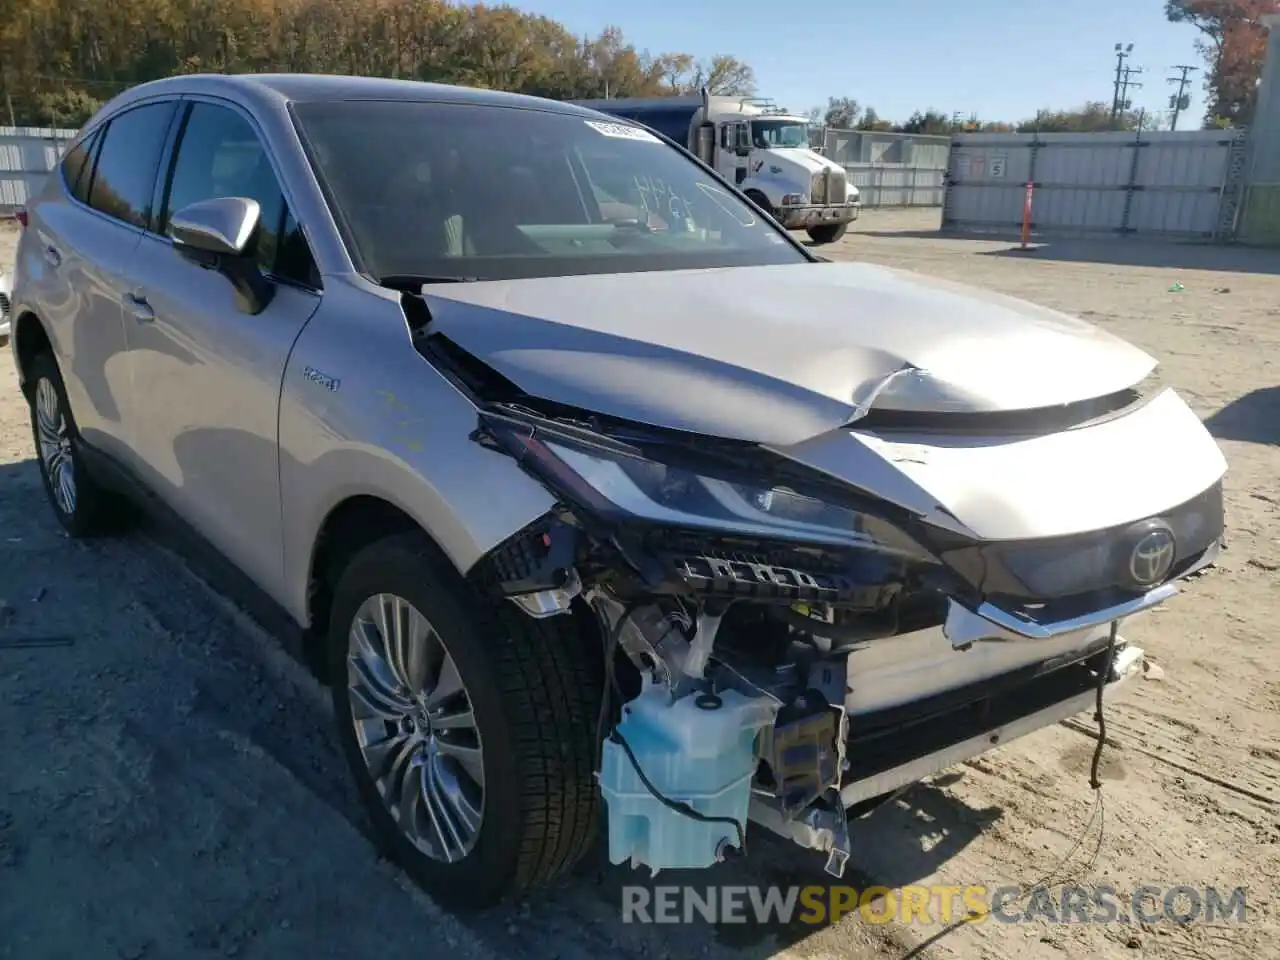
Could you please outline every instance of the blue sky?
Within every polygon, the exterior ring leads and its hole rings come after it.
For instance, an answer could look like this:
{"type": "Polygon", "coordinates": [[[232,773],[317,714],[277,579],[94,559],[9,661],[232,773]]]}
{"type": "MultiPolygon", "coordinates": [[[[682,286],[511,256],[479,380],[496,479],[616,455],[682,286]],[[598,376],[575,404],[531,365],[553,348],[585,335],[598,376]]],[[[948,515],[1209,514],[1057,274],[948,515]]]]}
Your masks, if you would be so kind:
{"type": "MultiPolygon", "coordinates": [[[[760,93],[798,112],[826,102],[827,95],[850,96],[875,107],[883,118],[901,120],[915,110],[932,106],[945,112],[977,113],[985,120],[1017,120],[1033,116],[1039,107],[1068,108],[1091,100],[1111,101],[1116,41],[1135,44],[1130,64],[1144,67],[1143,88],[1130,93],[1134,106],[1163,111],[1175,86],[1164,82],[1174,64],[1203,65],[1194,48],[1196,33],[1190,26],[1169,24],[1163,16],[1163,0],[974,0],[966,5],[929,0],[881,3],[830,0],[805,3],[753,0],[631,0],[625,3],[584,0],[513,0],[519,8],[553,17],[578,33],[596,33],[606,24],[617,24],[640,50],[689,52],[702,57],[717,53],[734,54],[755,67],[760,93]]],[[[1202,70],[1193,75],[1190,123],[1180,120],[1180,128],[1199,126],[1203,103],[1202,70]]]]}

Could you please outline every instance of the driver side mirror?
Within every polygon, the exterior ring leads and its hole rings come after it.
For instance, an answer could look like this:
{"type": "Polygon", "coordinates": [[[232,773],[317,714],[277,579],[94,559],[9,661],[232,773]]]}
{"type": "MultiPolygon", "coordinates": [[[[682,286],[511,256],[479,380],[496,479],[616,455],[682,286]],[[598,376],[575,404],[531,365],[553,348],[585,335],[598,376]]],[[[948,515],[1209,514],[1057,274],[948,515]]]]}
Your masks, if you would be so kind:
{"type": "Polygon", "coordinates": [[[752,146],[750,127],[747,123],[739,123],[734,125],[733,132],[735,152],[738,156],[748,156],[752,146]]]}
{"type": "Polygon", "coordinates": [[[226,276],[235,289],[240,308],[249,314],[258,314],[271,302],[275,287],[261,272],[252,255],[252,244],[260,224],[261,210],[258,201],[243,197],[220,197],[192,203],[175,212],[170,218],[169,233],[177,253],[204,268],[214,270],[226,276]]]}
{"type": "Polygon", "coordinates": [[[261,212],[257,201],[241,197],[226,197],[200,201],[190,204],[173,214],[170,220],[169,233],[181,253],[186,248],[210,254],[235,257],[243,255],[259,224],[261,212]]]}

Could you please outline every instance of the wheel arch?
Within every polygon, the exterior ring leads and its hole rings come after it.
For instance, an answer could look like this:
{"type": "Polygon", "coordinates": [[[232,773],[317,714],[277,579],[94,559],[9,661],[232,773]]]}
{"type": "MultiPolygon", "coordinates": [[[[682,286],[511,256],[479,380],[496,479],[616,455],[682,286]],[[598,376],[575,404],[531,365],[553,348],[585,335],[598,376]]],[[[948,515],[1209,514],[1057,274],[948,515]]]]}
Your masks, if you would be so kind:
{"type": "Polygon", "coordinates": [[[312,539],[306,581],[307,656],[310,665],[322,679],[327,680],[323,644],[329,628],[330,610],[336,585],[346,567],[362,549],[386,537],[407,532],[420,532],[439,548],[438,542],[412,514],[390,500],[374,493],[355,493],[345,497],[329,509],[312,539]]]}
{"type": "Polygon", "coordinates": [[[45,352],[54,353],[52,342],[43,323],[35,313],[29,310],[19,311],[13,322],[11,333],[20,388],[25,395],[29,388],[28,377],[31,361],[39,354],[45,352]]]}
{"type": "MultiPolygon", "coordinates": [[[[376,493],[357,493],[345,497],[333,506],[325,516],[312,542],[306,582],[306,632],[305,653],[308,665],[324,683],[331,680],[324,652],[325,638],[328,634],[335,589],[344,571],[360,551],[386,538],[407,533],[421,535],[461,578],[467,578],[470,571],[459,569],[437,538],[406,509],[376,493]]],[[[598,630],[600,626],[596,613],[579,598],[573,604],[570,611],[580,630],[598,630]]],[[[619,657],[619,666],[623,671],[629,664],[619,657]]]]}

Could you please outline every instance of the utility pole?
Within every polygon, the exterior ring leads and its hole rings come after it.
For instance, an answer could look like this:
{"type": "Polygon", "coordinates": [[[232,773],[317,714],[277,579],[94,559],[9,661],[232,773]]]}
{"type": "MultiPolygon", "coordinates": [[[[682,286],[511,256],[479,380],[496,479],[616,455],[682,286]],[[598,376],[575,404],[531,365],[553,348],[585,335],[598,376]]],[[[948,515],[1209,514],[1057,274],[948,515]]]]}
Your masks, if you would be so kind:
{"type": "Polygon", "coordinates": [[[1179,116],[1182,111],[1190,107],[1190,95],[1185,92],[1187,86],[1189,82],[1189,73],[1197,70],[1196,66],[1176,65],[1172,69],[1180,71],[1180,76],[1167,78],[1168,83],[1178,83],[1178,92],[1170,97],[1169,106],[1172,111],[1171,130],[1176,130],[1179,116]]]}
{"type": "Polygon", "coordinates": [[[1116,43],[1114,48],[1117,60],[1113,93],[1113,102],[1111,114],[1111,118],[1114,123],[1120,109],[1122,75],[1125,68],[1124,60],[1132,53],[1133,43],[1124,44],[1116,43]]]}
{"type": "Polygon", "coordinates": [[[1119,92],[1116,117],[1122,116],[1124,112],[1130,109],[1131,104],[1128,98],[1129,88],[1140,89],[1143,84],[1131,78],[1144,72],[1141,67],[1134,68],[1126,65],[1123,69],[1119,92]]]}

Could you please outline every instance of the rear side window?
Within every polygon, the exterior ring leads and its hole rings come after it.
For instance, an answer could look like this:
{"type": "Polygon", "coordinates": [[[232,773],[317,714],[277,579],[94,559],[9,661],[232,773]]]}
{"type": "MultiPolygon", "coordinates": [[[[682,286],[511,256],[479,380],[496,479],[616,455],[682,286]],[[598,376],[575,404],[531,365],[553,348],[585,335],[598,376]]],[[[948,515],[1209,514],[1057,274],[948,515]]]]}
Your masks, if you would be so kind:
{"type": "Polygon", "coordinates": [[[136,107],[114,117],[106,127],[87,198],[91,207],[131,225],[146,228],[150,225],[153,188],[156,174],[175,106],[173,101],[136,107]]]}
{"type": "Polygon", "coordinates": [[[93,158],[100,135],[100,130],[96,130],[73,146],[66,154],[61,163],[61,169],[65,185],[74,198],[87,204],[90,181],[93,169],[93,158]]]}

